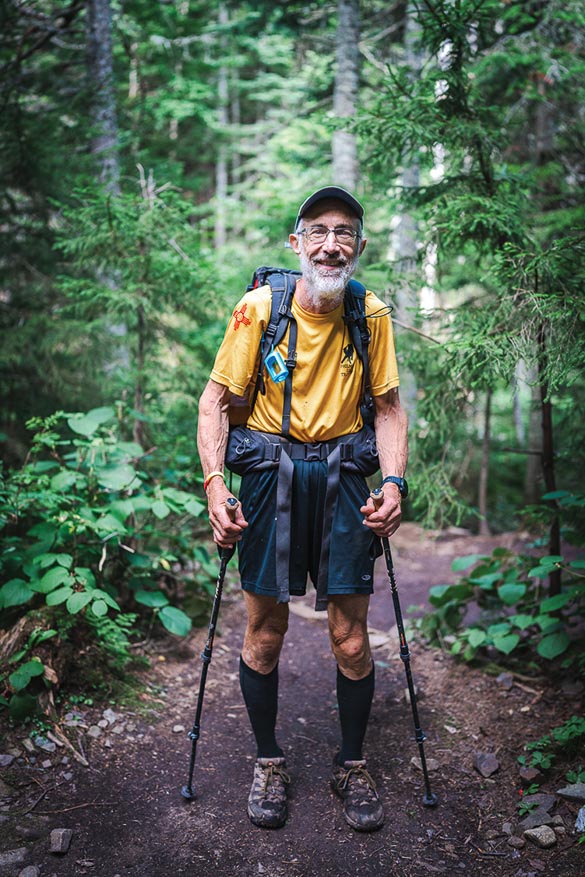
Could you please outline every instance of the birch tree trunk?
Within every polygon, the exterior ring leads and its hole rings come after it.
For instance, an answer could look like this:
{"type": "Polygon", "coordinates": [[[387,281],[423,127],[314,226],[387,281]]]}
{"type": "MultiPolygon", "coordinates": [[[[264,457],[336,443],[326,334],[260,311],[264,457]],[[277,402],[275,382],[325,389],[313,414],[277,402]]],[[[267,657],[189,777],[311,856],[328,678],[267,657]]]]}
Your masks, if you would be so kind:
{"type": "MultiPolygon", "coordinates": [[[[216,207],[214,243],[216,248],[222,248],[227,243],[227,218],[228,176],[228,163],[226,137],[229,123],[228,108],[229,91],[228,86],[228,68],[223,62],[218,71],[218,119],[220,131],[218,153],[216,164],[216,207]]],[[[221,43],[222,47],[222,58],[226,57],[227,50],[225,37],[223,33],[228,23],[228,13],[226,5],[222,3],[219,8],[219,22],[222,33],[221,43]]]]}
{"type": "MultiPolygon", "coordinates": [[[[360,35],[359,0],[338,0],[338,22],[336,36],[336,73],[334,86],[333,107],[335,116],[339,119],[350,119],[356,114],[359,86],[359,69],[360,55],[358,46],[360,35]]],[[[332,142],[333,166],[333,176],[335,183],[353,191],[357,186],[359,171],[356,137],[352,132],[345,130],[334,131],[332,142]]]]}
{"type": "Polygon", "coordinates": [[[91,105],[90,110],[93,132],[90,148],[99,165],[98,178],[107,190],[115,194],[119,193],[119,177],[118,130],[113,69],[112,40],[112,14],[110,0],[87,0],[86,31],[87,72],[90,85],[91,105]]]}
{"type": "MultiPolygon", "coordinates": [[[[412,324],[420,306],[417,280],[418,228],[414,216],[408,212],[402,212],[393,231],[390,245],[392,258],[396,263],[400,277],[395,293],[397,316],[403,323],[412,324]]],[[[406,9],[405,29],[404,33],[405,59],[413,78],[418,77],[422,63],[421,54],[414,48],[418,29],[410,3],[406,9]]],[[[401,379],[401,398],[410,418],[414,422],[416,411],[417,385],[413,373],[403,368],[401,379]]],[[[404,189],[418,188],[420,181],[419,166],[415,163],[410,163],[403,168],[400,182],[404,189]]]]}

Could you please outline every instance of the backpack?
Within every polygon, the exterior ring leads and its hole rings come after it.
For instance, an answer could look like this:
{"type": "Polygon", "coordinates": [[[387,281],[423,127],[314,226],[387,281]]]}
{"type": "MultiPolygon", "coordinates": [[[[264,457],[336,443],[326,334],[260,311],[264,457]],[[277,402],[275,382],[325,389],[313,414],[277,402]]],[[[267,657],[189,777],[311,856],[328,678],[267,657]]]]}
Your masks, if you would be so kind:
{"type": "MultiPolygon", "coordinates": [[[[287,437],[289,433],[293,374],[296,363],[297,326],[291,308],[297,280],[302,276],[300,271],[263,266],[255,271],[246,292],[269,284],[272,293],[270,318],[260,344],[258,369],[249,410],[253,409],[258,393],[265,394],[265,369],[277,381],[284,381],[283,415],[281,433],[287,437]],[[288,351],[286,359],[279,358],[274,373],[270,358],[285,335],[289,329],[288,351]]],[[[363,367],[361,414],[365,424],[372,426],[374,419],[374,405],[371,389],[368,350],[370,336],[365,313],[365,303],[366,287],[357,281],[351,279],[345,289],[343,318],[348,328],[354,349],[363,367]]]]}

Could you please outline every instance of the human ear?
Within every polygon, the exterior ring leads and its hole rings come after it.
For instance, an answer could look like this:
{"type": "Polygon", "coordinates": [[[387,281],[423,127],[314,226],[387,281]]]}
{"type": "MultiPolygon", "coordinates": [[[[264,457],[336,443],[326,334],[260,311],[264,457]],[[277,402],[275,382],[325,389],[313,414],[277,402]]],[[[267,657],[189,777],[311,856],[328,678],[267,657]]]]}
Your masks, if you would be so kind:
{"type": "Polygon", "coordinates": [[[298,236],[295,234],[289,234],[289,243],[292,250],[298,255],[300,255],[300,242],[298,236]]]}

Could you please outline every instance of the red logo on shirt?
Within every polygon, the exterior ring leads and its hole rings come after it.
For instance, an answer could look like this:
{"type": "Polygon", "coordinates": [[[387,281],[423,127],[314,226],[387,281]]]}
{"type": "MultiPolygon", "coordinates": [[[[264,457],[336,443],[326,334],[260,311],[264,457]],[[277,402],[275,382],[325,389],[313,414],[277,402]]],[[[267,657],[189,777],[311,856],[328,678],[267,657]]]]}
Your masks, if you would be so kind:
{"type": "Polygon", "coordinates": [[[251,324],[251,320],[245,316],[247,308],[247,303],[245,303],[239,310],[235,310],[233,314],[234,320],[234,331],[239,328],[240,324],[249,325],[251,324]]]}

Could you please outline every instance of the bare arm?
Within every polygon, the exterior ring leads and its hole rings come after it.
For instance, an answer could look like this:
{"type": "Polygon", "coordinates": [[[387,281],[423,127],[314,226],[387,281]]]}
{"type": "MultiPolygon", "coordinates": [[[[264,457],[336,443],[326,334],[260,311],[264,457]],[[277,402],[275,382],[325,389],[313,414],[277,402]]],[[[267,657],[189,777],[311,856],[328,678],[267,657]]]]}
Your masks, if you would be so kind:
{"type": "MultiPolygon", "coordinates": [[[[400,403],[398,388],[393,388],[383,395],[374,397],[375,407],[375,432],[382,476],[393,475],[404,477],[408,458],[407,419],[406,413],[400,403]]],[[[383,485],[384,502],[376,511],[371,500],[360,509],[365,516],[364,523],[379,536],[389,536],[399,528],[401,517],[401,497],[397,485],[390,483],[383,485]]]]}
{"type": "MultiPolygon", "coordinates": [[[[223,472],[229,431],[229,409],[230,389],[210,379],[200,398],[197,441],[198,449],[205,479],[211,472],[223,472]]],[[[230,547],[241,538],[241,532],[247,525],[239,505],[235,521],[231,521],[225,508],[225,501],[231,494],[222,478],[214,477],[209,482],[207,490],[209,517],[215,541],[222,547],[230,547]]]]}

